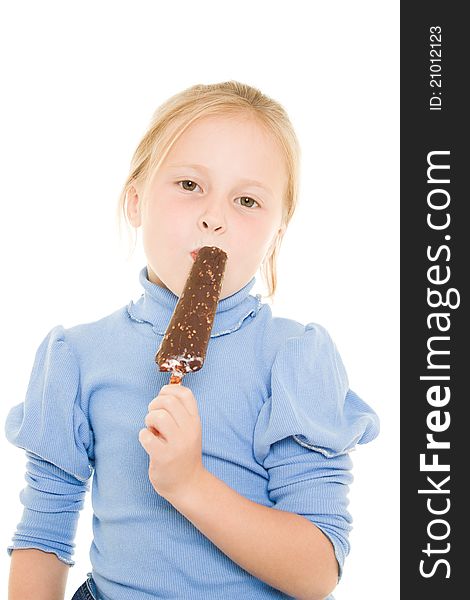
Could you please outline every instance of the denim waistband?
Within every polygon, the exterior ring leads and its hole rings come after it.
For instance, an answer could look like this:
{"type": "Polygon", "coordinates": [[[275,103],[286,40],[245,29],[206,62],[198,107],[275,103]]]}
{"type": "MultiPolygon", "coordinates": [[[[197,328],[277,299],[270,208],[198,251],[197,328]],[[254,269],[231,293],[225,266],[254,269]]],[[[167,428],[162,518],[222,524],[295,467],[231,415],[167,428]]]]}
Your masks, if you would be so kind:
{"type": "Polygon", "coordinates": [[[92,573],[87,573],[87,580],[77,589],[72,598],[72,600],[99,600],[99,597],[97,593],[96,585],[92,577],[92,573]]]}

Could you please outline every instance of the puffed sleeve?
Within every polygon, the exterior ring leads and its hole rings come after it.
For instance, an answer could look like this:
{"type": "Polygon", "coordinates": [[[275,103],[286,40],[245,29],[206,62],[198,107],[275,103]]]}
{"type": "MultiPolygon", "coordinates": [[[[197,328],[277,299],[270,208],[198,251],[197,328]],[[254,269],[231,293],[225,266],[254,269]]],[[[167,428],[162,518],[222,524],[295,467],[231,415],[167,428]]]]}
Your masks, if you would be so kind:
{"type": "Polygon", "coordinates": [[[51,330],[38,348],[24,402],[13,407],[8,414],[5,426],[6,437],[10,442],[26,451],[26,486],[20,493],[20,500],[24,507],[22,518],[13,537],[13,543],[7,550],[9,554],[16,548],[36,548],[56,554],[59,559],[71,566],[77,522],[93,470],[93,438],[86,413],[80,397],[80,374],[77,360],[64,338],[65,334],[63,327],[58,326],[51,330]]]}
{"type": "Polygon", "coordinates": [[[278,351],[273,364],[271,376],[271,395],[265,402],[259,413],[254,434],[254,457],[269,472],[268,493],[275,509],[296,513],[308,519],[323,531],[333,544],[341,577],[344,560],[349,551],[348,535],[351,528],[352,519],[347,510],[349,485],[352,481],[350,451],[358,444],[369,442],[378,435],[379,423],[376,413],[350,389],[345,369],[338,352],[327,331],[319,325],[309,322],[301,335],[289,338],[278,351]]]}

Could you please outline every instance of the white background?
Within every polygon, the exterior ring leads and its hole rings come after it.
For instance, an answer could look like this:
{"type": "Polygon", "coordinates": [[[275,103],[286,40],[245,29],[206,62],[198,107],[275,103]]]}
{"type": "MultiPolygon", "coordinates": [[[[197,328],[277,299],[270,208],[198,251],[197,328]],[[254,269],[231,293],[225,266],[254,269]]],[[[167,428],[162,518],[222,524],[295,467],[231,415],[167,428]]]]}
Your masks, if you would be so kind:
{"type": "MultiPolygon", "coordinates": [[[[355,522],[343,578],[335,593],[337,600],[395,600],[399,595],[399,450],[398,341],[399,297],[398,267],[399,215],[399,2],[299,2],[275,1],[199,2],[100,1],[65,2],[44,0],[3,4],[0,17],[0,48],[2,57],[1,140],[2,190],[1,231],[1,422],[10,408],[23,400],[36,348],[54,324],[69,326],[103,317],[141,294],[137,274],[145,262],[140,250],[128,261],[125,239],[119,241],[114,216],[121,185],[127,176],[130,159],[157,106],[169,96],[193,84],[236,79],[255,86],[282,103],[290,115],[302,147],[301,203],[285,237],[279,265],[279,287],[273,306],[273,314],[324,325],[333,337],[346,365],[351,387],[380,414],[381,436],[352,453],[355,480],[350,491],[350,509],[355,522]]],[[[4,597],[10,561],[5,550],[22,513],[18,495],[24,484],[24,452],[9,444],[2,434],[0,441],[2,461],[2,495],[0,577],[4,597]]],[[[91,537],[91,501],[88,493],[76,538],[75,567],[70,569],[66,596],[68,600],[91,568],[88,553],[91,537]]],[[[251,293],[264,291],[258,284],[251,293]]]]}

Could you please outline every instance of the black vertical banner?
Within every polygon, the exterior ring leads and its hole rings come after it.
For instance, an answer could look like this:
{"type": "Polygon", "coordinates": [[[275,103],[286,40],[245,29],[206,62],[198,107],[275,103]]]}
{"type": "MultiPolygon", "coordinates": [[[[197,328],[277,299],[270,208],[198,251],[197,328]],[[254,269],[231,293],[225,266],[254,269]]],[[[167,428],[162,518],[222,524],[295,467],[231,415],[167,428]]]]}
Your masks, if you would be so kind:
{"type": "Polygon", "coordinates": [[[445,599],[470,596],[467,579],[470,574],[464,542],[469,536],[469,497],[466,491],[470,460],[470,422],[467,418],[470,390],[467,382],[470,378],[468,283],[470,271],[470,195],[464,182],[470,173],[470,156],[466,146],[469,139],[468,99],[464,90],[469,70],[468,22],[462,14],[463,2],[401,2],[401,159],[401,452],[400,456],[401,470],[401,598],[445,599]]]}

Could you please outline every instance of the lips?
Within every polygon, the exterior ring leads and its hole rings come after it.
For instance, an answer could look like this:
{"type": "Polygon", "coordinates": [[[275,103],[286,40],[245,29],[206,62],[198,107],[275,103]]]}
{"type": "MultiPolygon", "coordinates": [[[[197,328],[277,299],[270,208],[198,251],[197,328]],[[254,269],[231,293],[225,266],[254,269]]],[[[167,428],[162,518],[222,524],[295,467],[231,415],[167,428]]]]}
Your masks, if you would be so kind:
{"type": "MultiPolygon", "coordinates": [[[[203,243],[203,245],[199,247],[196,248],[190,252],[191,258],[192,256],[193,261],[195,261],[198,253],[201,248],[209,246],[210,247],[217,245],[208,243],[206,244],[203,243]]],[[[223,250],[222,247],[221,249],[223,250]]],[[[218,245],[217,247],[219,247],[218,245]]]]}

